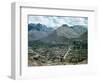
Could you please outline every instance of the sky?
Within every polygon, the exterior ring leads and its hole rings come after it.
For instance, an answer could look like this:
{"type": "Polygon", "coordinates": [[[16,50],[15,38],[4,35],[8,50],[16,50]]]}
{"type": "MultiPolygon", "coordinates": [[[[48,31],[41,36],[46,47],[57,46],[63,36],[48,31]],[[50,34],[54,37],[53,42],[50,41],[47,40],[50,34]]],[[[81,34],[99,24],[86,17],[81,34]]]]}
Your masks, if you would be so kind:
{"type": "Polygon", "coordinates": [[[62,25],[62,24],[66,24],[70,26],[77,25],[83,25],[87,27],[88,25],[88,18],[86,17],[78,17],[64,16],[29,16],[28,21],[28,23],[36,23],[34,24],[40,23],[45,25],[49,27],[56,28],[62,25]]]}

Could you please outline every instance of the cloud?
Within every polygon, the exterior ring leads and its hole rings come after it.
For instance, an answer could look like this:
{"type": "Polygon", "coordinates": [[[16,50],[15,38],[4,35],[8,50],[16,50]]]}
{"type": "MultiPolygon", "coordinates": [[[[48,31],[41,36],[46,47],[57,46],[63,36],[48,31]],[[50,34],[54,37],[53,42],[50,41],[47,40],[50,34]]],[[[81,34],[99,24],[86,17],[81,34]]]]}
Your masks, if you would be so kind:
{"type": "Polygon", "coordinates": [[[88,26],[88,18],[86,17],[71,17],[65,16],[67,17],[59,16],[29,16],[29,21],[27,22],[32,23],[39,23],[49,26],[47,27],[52,27],[56,28],[62,25],[63,24],[68,24],[69,26],[78,25],[83,25],[88,26]]]}

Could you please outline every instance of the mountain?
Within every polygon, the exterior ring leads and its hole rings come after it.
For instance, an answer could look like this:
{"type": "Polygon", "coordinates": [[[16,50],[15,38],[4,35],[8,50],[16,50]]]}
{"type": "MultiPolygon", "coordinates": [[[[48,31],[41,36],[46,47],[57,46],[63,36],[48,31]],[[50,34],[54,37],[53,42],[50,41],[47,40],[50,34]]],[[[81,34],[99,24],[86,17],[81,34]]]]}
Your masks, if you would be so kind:
{"type": "Polygon", "coordinates": [[[66,24],[64,24],[59,27],[55,30],[53,28],[49,28],[45,25],[39,23],[37,24],[32,24],[34,23],[28,25],[28,34],[29,38],[28,36],[29,41],[38,41],[46,43],[55,44],[68,44],[73,42],[71,41],[74,41],[86,39],[86,35],[88,34],[84,34],[87,32],[87,28],[85,26],[79,25],[71,26],[71,27],[66,24]]]}
{"type": "Polygon", "coordinates": [[[28,24],[28,40],[31,41],[38,40],[45,37],[53,31],[53,28],[48,27],[45,25],[38,23],[39,24],[30,23],[32,24],[28,24]]]}
{"type": "Polygon", "coordinates": [[[40,40],[43,42],[57,44],[55,43],[60,44],[66,44],[66,43],[71,41],[71,39],[79,37],[79,34],[77,33],[71,28],[67,25],[65,24],[64,24],[50,34],[46,37],[40,40]]]}
{"type": "Polygon", "coordinates": [[[71,39],[71,38],[75,38],[79,36],[79,34],[67,25],[65,24],[63,24],[63,25],[59,27],[56,31],[56,32],[58,36],[63,36],[63,37],[71,39]]]}
{"type": "Polygon", "coordinates": [[[71,27],[66,24],[61,25],[58,29],[55,30],[50,34],[46,37],[41,39],[39,39],[43,42],[57,44],[61,44],[72,43],[72,41],[77,40],[83,40],[87,38],[86,36],[87,36],[86,32],[87,34],[87,28],[83,27],[85,26],[79,25],[71,26],[71,27]]]}
{"type": "Polygon", "coordinates": [[[34,30],[47,32],[53,31],[53,28],[48,27],[45,25],[39,23],[37,24],[31,23],[29,24],[28,25],[28,31],[34,30]]]}
{"type": "Polygon", "coordinates": [[[74,31],[80,35],[86,32],[87,31],[87,27],[82,25],[73,25],[75,26],[71,26],[71,27],[74,31]]]}

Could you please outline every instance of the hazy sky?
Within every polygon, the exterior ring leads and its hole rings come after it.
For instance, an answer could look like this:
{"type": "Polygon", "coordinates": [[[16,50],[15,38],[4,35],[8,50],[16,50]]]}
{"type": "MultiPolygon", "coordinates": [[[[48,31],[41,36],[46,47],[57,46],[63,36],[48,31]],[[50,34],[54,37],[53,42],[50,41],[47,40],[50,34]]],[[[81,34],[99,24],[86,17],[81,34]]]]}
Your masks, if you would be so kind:
{"type": "Polygon", "coordinates": [[[66,24],[70,26],[77,25],[83,25],[88,26],[88,18],[86,17],[71,17],[65,16],[67,17],[55,16],[29,16],[29,20],[28,23],[40,23],[45,25],[49,27],[53,27],[56,28],[62,25],[62,24],[66,24]]]}

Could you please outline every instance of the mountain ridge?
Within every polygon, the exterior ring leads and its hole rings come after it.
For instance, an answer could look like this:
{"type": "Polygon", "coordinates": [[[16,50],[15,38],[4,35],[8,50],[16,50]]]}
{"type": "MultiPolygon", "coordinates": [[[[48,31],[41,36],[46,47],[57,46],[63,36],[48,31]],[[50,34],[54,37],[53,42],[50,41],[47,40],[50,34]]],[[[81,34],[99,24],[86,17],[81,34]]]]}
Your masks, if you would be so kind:
{"type": "Polygon", "coordinates": [[[54,43],[59,42],[57,43],[62,42],[63,42],[67,40],[68,42],[68,40],[80,37],[83,33],[87,32],[87,29],[83,27],[85,26],[79,25],[71,26],[71,27],[66,24],[63,24],[55,30],[53,28],[49,28],[45,25],[39,23],[37,24],[32,23],[28,25],[28,37],[29,41],[32,41],[39,40],[43,42],[47,42],[48,43],[49,42],[54,43]]]}

